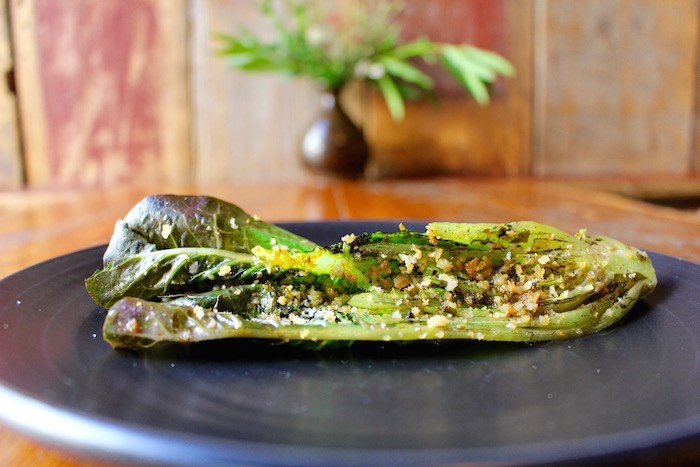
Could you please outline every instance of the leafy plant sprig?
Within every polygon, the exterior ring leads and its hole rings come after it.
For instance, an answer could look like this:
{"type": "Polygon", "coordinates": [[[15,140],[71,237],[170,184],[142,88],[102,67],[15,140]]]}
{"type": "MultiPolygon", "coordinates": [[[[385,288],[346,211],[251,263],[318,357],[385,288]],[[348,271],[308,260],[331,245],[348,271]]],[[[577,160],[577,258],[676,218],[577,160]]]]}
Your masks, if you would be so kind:
{"type": "Polygon", "coordinates": [[[329,90],[339,90],[352,79],[363,79],[378,87],[394,120],[401,120],[405,114],[404,100],[417,92],[430,93],[434,91],[434,83],[431,77],[416,66],[416,61],[439,62],[469,93],[479,104],[486,105],[490,102],[489,85],[500,76],[513,76],[514,68],[510,62],[497,53],[467,44],[453,44],[431,41],[425,37],[401,44],[397,16],[402,9],[399,3],[391,1],[380,1],[369,6],[362,1],[350,15],[342,16],[324,11],[325,2],[305,0],[285,0],[281,2],[261,0],[260,11],[271,24],[275,37],[268,40],[262,39],[250,31],[244,30],[237,35],[222,33],[216,35],[221,44],[218,51],[232,68],[249,72],[277,72],[289,76],[306,76],[329,90]]]}

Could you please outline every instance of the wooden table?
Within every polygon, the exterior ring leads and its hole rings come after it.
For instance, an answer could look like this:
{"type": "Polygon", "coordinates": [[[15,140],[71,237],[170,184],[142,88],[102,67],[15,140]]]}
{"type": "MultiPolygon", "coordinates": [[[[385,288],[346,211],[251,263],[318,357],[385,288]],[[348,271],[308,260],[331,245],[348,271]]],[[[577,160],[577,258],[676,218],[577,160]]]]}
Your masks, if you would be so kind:
{"type": "MultiPolygon", "coordinates": [[[[96,190],[0,192],[0,278],[42,260],[108,241],[115,221],[144,196],[154,193],[209,194],[233,202],[266,220],[279,221],[335,219],[443,220],[471,222],[499,222],[528,219],[549,223],[570,232],[586,227],[589,233],[609,235],[632,245],[700,263],[700,215],[651,205],[608,194],[556,183],[527,180],[462,180],[458,179],[367,182],[330,181],[321,179],[305,184],[272,183],[219,186],[154,186],[118,187],[96,190]]],[[[37,442],[0,425],[0,465],[95,465],[95,460],[80,454],[61,451],[37,442]]]]}

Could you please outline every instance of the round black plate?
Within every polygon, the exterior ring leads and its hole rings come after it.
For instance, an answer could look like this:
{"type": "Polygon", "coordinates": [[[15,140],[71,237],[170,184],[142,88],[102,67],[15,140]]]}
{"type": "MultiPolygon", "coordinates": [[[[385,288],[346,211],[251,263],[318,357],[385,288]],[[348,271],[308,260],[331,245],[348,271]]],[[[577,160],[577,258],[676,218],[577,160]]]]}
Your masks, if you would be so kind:
{"type": "MultiPolygon", "coordinates": [[[[601,333],[564,342],[531,345],[472,342],[415,345],[363,344],[340,350],[316,352],[288,346],[229,340],[189,346],[169,346],[142,353],[112,350],[100,337],[104,311],[92,303],[82,283],[100,264],[103,246],[57,258],[16,273],[0,282],[0,419],[33,436],[68,448],[117,459],[184,464],[229,463],[324,464],[495,462],[533,463],[586,460],[649,460],[700,455],[700,265],[653,253],[660,286],[621,323],[601,333]]],[[[335,242],[345,233],[397,228],[396,223],[360,222],[282,224],[287,228],[324,244],[335,242]]]]}

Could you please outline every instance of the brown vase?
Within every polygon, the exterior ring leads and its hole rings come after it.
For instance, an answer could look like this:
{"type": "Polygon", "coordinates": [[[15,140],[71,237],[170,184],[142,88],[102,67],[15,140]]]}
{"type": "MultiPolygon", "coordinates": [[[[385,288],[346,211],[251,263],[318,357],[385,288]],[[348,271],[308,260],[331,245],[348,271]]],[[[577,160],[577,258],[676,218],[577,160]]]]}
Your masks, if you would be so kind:
{"type": "Polygon", "coordinates": [[[321,111],[319,115],[312,123],[303,137],[301,148],[301,154],[304,165],[312,171],[347,178],[355,178],[362,177],[369,157],[369,149],[361,129],[348,117],[341,104],[339,98],[340,90],[333,90],[323,94],[321,100],[321,111]]]}

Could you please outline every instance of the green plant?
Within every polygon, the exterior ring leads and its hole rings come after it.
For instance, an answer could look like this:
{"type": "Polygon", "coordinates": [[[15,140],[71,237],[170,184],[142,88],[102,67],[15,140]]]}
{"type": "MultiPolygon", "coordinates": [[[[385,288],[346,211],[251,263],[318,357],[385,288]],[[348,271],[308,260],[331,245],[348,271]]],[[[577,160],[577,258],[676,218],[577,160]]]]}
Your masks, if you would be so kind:
{"type": "Polygon", "coordinates": [[[252,72],[277,72],[292,76],[307,76],[329,90],[339,90],[351,79],[362,79],[378,86],[394,119],[402,119],[405,112],[404,98],[434,91],[433,79],[414,64],[418,60],[440,63],[481,105],[489,102],[489,85],[499,76],[511,76],[515,69],[506,59],[496,53],[466,44],[452,44],[436,42],[423,38],[404,43],[400,42],[400,29],[396,20],[401,10],[400,4],[394,1],[358,2],[352,12],[343,16],[326,11],[327,2],[303,0],[287,0],[280,2],[264,0],[260,4],[260,10],[273,26],[274,38],[265,41],[246,29],[235,36],[223,33],[216,35],[221,44],[218,50],[232,68],[252,72]]]}

